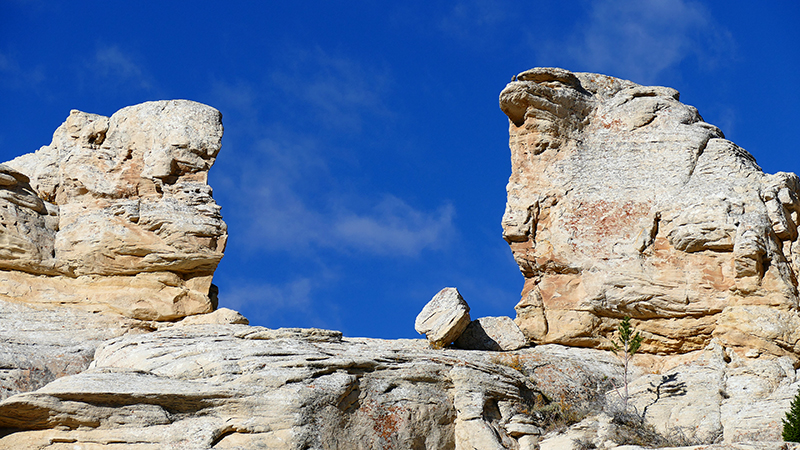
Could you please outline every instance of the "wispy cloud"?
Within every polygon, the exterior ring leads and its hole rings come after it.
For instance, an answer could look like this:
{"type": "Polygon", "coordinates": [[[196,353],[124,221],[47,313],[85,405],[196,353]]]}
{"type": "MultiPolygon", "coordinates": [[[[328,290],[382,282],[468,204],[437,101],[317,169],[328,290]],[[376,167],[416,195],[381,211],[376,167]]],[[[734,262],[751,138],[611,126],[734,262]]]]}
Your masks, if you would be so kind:
{"type": "Polygon", "coordinates": [[[361,132],[365,117],[391,115],[383,99],[391,79],[388,72],[373,64],[369,65],[353,59],[333,54],[317,48],[312,50],[295,50],[286,52],[292,55],[292,59],[271,74],[271,80],[291,102],[297,109],[294,113],[304,118],[306,123],[340,131],[361,132]]]}
{"type": "Polygon", "coordinates": [[[375,130],[363,126],[387,121],[374,119],[376,115],[390,116],[385,99],[390,93],[391,80],[388,74],[369,64],[339,56],[333,56],[317,48],[310,51],[295,50],[297,58],[274,70],[265,86],[219,80],[214,83],[214,94],[231,113],[230,119],[247,124],[235,141],[226,141],[225,173],[217,176],[219,192],[246,193],[224,201],[236,203],[229,208],[246,227],[238,231],[247,237],[240,240],[249,250],[306,252],[312,254],[320,249],[367,255],[413,257],[425,250],[443,248],[455,233],[455,210],[449,203],[426,208],[414,205],[391,192],[374,192],[347,178],[360,163],[350,158],[349,142],[365,140],[375,130]],[[279,105],[289,110],[286,114],[271,114],[260,109],[260,104],[279,105]]]}
{"type": "Polygon", "coordinates": [[[226,284],[220,292],[222,306],[236,310],[249,310],[248,318],[252,323],[271,324],[294,323],[296,319],[292,320],[293,316],[303,316],[310,323],[315,323],[319,326],[335,329],[341,328],[341,319],[328,308],[322,313],[319,301],[313,297],[324,283],[324,279],[301,276],[282,283],[266,283],[252,278],[235,280],[237,282],[226,284]],[[259,306],[253,309],[254,304],[259,306]]]}
{"type": "Polygon", "coordinates": [[[335,238],[334,242],[338,245],[370,252],[377,255],[394,255],[415,256],[425,249],[440,249],[448,243],[454,231],[454,221],[455,212],[452,205],[444,205],[433,211],[422,211],[412,207],[400,199],[387,194],[371,210],[360,213],[349,211],[335,216],[331,228],[331,233],[335,238]]]}
{"type": "Polygon", "coordinates": [[[701,4],[686,0],[602,0],[593,2],[587,23],[578,23],[575,28],[578,32],[575,37],[566,39],[566,44],[552,41],[544,46],[543,56],[547,59],[566,62],[572,65],[577,64],[590,70],[630,79],[639,83],[653,83],[665,71],[676,67],[686,59],[695,58],[700,66],[714,65],[721,57],[731,55],[734,47],[732,35],[713,19],[713,15],[701,4]]]}
{"type": "MultiPolygon", "coordinates": [[[[432,250],[441,249],[451,242],[456,233],[454,220],[456,211],[449,203],[430,210],[420,209],[389,193],[357,194],[346,192],[327,172],[326,162],[315,155],[298,151],[296,160],[288,156],[299,146],[287,145],[271,159],[272,165],[242,168],[238,175],[235,190],[247,193],[240,198],[235,210],[246,214],[245,239],[240,240],[251,250],[286,251],[313,253],[319,249],[326,249],[369,256],[384,256],[413,257],[428,249],[432,250]],[[311,180],[327,179],[319,188],[305,188],[303,182],[311,180]],[[327,194],[318,192],[327,189],[327,194]]],[[[268,147],[274,152],[279,147],[272,141],[268,147]]]]}
{"type": "Polygon", "coordinates": [[[354,276],[350,267],[332,262],[350,259],[356,264],[377,260],[411,261],[428,252],[445,250],[456,239],[455,208],[448,204],[421,205],[394,192],[375,188],[376,184],[362,176],[359,150],[377,142],[374,152],[395,151],[388,137],[383,134],[392,116],[386,100],[391,93],[392,77],[376,63],[335,56],[316,48],[311,50],[294,49],[291,58],[275,66],[262,81],[214,79],[211,95],[212,103],[223,111],[226,131],[222,154],[211,174],[216,198],[224,206],[223,215],[230,224],[227,256],[216,276],[221,284],[220,299],[223,305],[245,311],[255,323],[304,323],[341,329],[336,305],[326,303],[325,291],[346,277],[354,276]],[[263,273],[247,278],[243,273],[263,273]]]}
{"type": "Polygon", "coordinates": [[[463,1],[454,2],[449,12],[440,21],[439,26],[443,32],[455,37],[472,39],[476,38],[475,33],[479,33],[498,25],[506,19],[508,12],[508,5],[503,5],[493,1],[477,0],[461,0],[463,1]]]}
{"type": "Polygon", "coordinates": [[[124,51],[115,45],[102,45],[97,48],[93,57],[87,64],[87,69],[91,72],[92,78],[98,79],[107,85],[111,87],[127,86],[147,91],[154,89],[151,78],[132,54],[124,51]]]}
{"type": "Polygon", "coordinates": [[[0,53],[0,86],[7,88],[18,89],[36,89],[46,80],[45,73],[42,67],[31,68],[22,66],[12,55],[0,53]]]}

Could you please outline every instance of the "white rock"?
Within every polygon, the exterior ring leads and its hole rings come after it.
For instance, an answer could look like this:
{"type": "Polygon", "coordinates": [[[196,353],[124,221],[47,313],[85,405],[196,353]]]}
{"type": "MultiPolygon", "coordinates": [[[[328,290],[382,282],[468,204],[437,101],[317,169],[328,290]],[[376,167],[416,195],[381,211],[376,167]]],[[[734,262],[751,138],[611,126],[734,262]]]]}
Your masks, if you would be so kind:
{"type": "Polygon", "coordinates": [[[503,316],[504,317],[484,317],[471,321],[454,344],[459,348],[475,350],[508,351],[516,350],[523,347],[527,344],[527,340],[518,327],[511,318],[503,316]]]}
{"type": "Polygon", "coordinates": [[[177,324],[182,325],[217,324],[238,324],[249,325],[249,320],[238,312],[227,308],[220,308],[210,313],[190,316],[187,316],[177,324]]]}
{"type": "Polygon", "coordinates": [[[0,166],[0,222],[6,231],[0,238],[0,276],[10,292],[0,294],[0,298],[39,303],[71,304],[90,310],[112,311],[137,319],[171,320],[212,311],[211,278],[225,247],[228,232],[207,183],[207,173],[220,149],[222,133],[221,114],[212,108],[186,99],[145,103],[125,108],[108,117],[74,111],[54,133],[52,144],[0,166]]]}
{"type": "Polygon", "coordinates": [[[418,333],[425,334],[429,342],[435,346],[442,347],[447,346],[458,338],[470,322],[469,307],[456,288],[444,288],[431,299],[423,308],[415,320],[415,328],[418,333]]]}
{"type": "Polygon", "coordinates": [[[753,347],[777,356],[800,354],[800,317],[795,306],[798,302],[800,198],[800,182],[795,174],[781,172],[771,175],[763,173],[749,153],[726,139],[718,128],[705,122],[695,108],[678,102],[678,92],[667,87],[645,86],[599,74],[576,73],[554,68],[537,68],[521,73],[500,93],[500,107],[509,117],[512,172],[507,188],[508,200],[502,222],[503,233],[526,280],[515,319],[530,342],[609,348],[609,342],[601,337],[613,331],[622,317],[630,315],[636,328],[646,336],[641,351],[665,354],[702,350],[714,338],[742,353],[753,347]],[[756,320],[767,313],[771,320],[756,320]]]}

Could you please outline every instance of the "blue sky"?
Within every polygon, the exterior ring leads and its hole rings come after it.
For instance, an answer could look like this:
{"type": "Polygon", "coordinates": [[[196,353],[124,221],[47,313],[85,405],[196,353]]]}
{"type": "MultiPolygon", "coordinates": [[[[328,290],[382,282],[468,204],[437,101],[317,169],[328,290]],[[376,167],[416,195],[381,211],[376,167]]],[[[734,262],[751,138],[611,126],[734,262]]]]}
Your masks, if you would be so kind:
{"type": "Polygon", "coordinates": [[[769,2],[673,0],[375,2],[243,2],[127,2],[0,0],[0,161],[46,146],[71,109],[108,115],[125,106],[152,100],[186,98],[221,109],[225,128],[223,148],[209,178],[230,230],[229,245],[214,280],[220,289],[220,305],[240,310],[256,325],[334,328],[350,336],[416,337],[412,322],[424,304],[441,288],[456,285],[472,308],[472,317],[513,315],[523,280],[502,237],[500,224],[510,168],[506,118],[498,108],[497,95],[514,74],[536,66],[558,66],[574,71],[598,72],[642,83],[678,88],[683,102],[696,106],[706,121],[719,126],[729,138],[755,155],[765,172],[800,171],[796,133],[800,116],[800,4],[794,0],[769,2]]]}

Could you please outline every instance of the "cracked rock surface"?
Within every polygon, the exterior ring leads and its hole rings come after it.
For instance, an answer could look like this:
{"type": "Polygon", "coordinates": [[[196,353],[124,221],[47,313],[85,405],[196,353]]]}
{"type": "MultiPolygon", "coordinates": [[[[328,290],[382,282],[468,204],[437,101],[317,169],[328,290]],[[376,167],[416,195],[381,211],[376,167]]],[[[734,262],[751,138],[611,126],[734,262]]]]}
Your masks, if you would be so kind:
{"type": "Polygon", "coordinates": [[[211,283],[214,270],[222,257],[228,232],[207,183],[207,175],[220,149],[222,133],[221,114],[214,108],[187,100],[154,101],[127,107],[108,117],[73,110],[54,134],[50,145],[0,165],[0,276],[0,299],[45,305],[70,305],[89,311],[112,311],[133,319],[166,321],[213,311],[216,299],[211,283]]]}
{"type": "Polygon", "coordinates": [[[512,168],[503,223],[503,233],[526,280],[515,320],[530,342],[608,348],[608,342],[597,337],[610,333],[625,315],[645,337],[644,351],[663,354],[684,353],[705,348],[714,337],[743,354],[750,349],[795,358],[800,349],[797,279],[800,262],[797,221],[800,210],[798,177],[792,173],[764,174],[749,153],[726,139],[718,128],[703,121],[696,108],[680,103],[678,92],[671,88],[641,85],[600,74],[576,73],[554,68],[537,68],[521,73],[500,93],[500,107],[509,117],[512,168]]]}

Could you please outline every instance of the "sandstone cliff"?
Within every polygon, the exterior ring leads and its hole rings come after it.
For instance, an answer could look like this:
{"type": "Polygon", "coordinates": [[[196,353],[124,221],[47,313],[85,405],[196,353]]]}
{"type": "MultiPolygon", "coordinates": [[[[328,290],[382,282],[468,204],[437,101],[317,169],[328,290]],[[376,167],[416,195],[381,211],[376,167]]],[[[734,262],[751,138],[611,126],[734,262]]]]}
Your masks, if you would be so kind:
{"type": "Polygon", "coordinates": [[[793,357],[800,352],[797,275],[800,265],[798,177],[791,173],[764,174],[749,153],[726,139],[718,128],[703,121],[695,108],[679,102],[679,93],[672,88],[645,86],[599,74],[577,73],[551,68],[537,68],[519,74],[500,94],[500,107],[509,116],[512,168],[502,229],[526,282],[517,309],[517,322],[532,344],[555,343],[608,349],[606,337],[624,315],[645,335],[644,351],[666,354],[703,349],[716,337],[725,347],[793,357]]]}
{"type": "Polygon", "coordinates": [[[0,166],[0,268],[0,298],[18,302],[67,304],[91,311],[113,311],[131,318],[149,320],[174,320],[188,315],[209,312],[214,309],[213,273],[222,256],[227,237],[226,228],[207,182],[207,173],[218,153],[222,135],[221,114],[214,109],[191,101],[150,102],[122,109],[109,118],[73,110],[65,122],[54,133],[52,144],[0,166]]]}
{"type": "MultiPolygon", "coordinates": [[[[0,166],[0,424],[0,449],[92,450],[107,449],[374,449],[539,450],[596,448],[634,450],[656,445],[709,444],[689,449],[797,449],[779,442],[783,414],[800,385],[794,346],[795,261],[796,176],[762,174],[747,153],[729,143],[668,88],[646,88],[608,77],[543,68],[522,73],[501,95],[501,105],[511,119],[513,168],[503,230],[527,279],[517,321],[534,347],[505,352],[431,348],[427,341],[348,338],[333,330],[252,328],[238,313],[216,308],[211,277],[224,249],[226,230],[205,177],[218,152],[222,130],[218,111],[189,101],[152,102],[126,108],[107,118],[74,111],[48,146],[0,166]],[[603,347],[617,318],[629,314],[647,335],[648,354],[636,355],[630,378],[630,411],[620,408],[621,363],[610,351],[560,344],[603,347]]],[[[452,311],[423,311],[420,330],[434,322],[461,331],[432,341],[436,348],[458,337],[465,348],[518,349],[525,339],[507,318],[480,318],[469,323],[468,306],[455,289],[445,289],[452,311]]]]}

